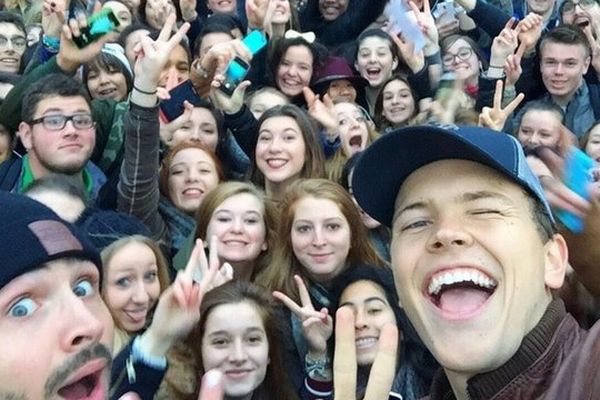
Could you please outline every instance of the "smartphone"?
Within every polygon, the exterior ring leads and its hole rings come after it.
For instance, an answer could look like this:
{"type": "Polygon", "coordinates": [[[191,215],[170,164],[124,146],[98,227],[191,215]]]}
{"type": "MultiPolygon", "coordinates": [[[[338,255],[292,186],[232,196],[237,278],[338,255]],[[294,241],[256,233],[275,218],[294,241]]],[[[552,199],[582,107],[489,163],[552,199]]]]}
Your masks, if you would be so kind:
{"type": "Polygon", "coordinates": [[[219,88],[222,91],[230,96],[232,95],[235,89],[243,80],[246,76],[250,68],[249,64],[239,57],[235,57],[235,58],[231,60],[226,69],[224,73],[225,79],[219,88]]]}
{"type": "MultiPolygon", "coordinates": [[[[579,149],[572,148],[567,155],[565,160],[564,175],[563,179],[566,186],[584,199],[589,200],[590,196],[588,185],[592,182],[592,178],[590,171],[594,166],[594,161],[585,153],[579,149]]],[[[571,231],[575,233],[582,233],[584,226],[584,222],[580,217],[564,210],[558,210],[557,215],[558,219],[571,231]]]]}
{"type": "Polygon", "coordinates": [[[242,42],[250,51],[254,55],[259,51],[266,46],[267,42],[266,36],[262,32],[258,30],[254,30],[244,37],[242,42]]]}
{"type": "Polygon", "coordinates": [[[456,13],[455,7],[453,1],[444,1],[437,4],[432,13],[436,21],[439,25],[443,25],[447,24],[456,19],[455,17],[456,13]]]}
{"type": "Polygon", "coordinates": [[[159,107],[159,114],[161,119],[165,122],[170,122],[182,115],[184,111],[184,101],[187,101],[194,105],[198,105],[205,102],[197,93],[190,80],[186,80],[169,91],[170,99],[161,101],[159,107]]]}
{"type": "Polygon", "coordinates": [[[79,48],[83,48],[97,40],[104,35],[117,29],[119,25],[119,21],[110,8],[105,8],[94,14],[87,19],[87,27],[81,29],[81,33],[79,37],[72,38],[79,48]]]}

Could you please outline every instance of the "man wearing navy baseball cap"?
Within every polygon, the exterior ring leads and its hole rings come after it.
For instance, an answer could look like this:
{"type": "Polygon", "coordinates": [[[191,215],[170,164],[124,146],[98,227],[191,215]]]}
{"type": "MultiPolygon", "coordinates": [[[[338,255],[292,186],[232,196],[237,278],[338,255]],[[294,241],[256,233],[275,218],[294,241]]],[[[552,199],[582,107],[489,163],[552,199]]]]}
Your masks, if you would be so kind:
{"type": "Polygon", "coordinates": [[[391,252],[395,283],[402,305],[426,345],[443,367],[443,373],[436,375],[430,399],[569,399],[600,398],[600,324],[586,333],[566,311],[562,302],[553,299],[552,290],[560,288],[563,283],[568,256],[565,240],[556,231],[550,208],[537,179],[527,165],[522,148],[513,137],[484,128],[419,126],[400,129],[379,139],[364,152],[354,171],[353,192],[362,209],[374,218],[392,228],[391,252]]]}

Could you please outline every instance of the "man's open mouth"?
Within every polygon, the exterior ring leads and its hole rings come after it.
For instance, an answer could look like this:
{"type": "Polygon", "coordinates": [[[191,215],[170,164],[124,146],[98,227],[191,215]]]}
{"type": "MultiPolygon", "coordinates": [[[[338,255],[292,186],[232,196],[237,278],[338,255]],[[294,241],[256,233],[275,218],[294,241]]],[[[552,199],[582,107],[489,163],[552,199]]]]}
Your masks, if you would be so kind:
{"type": "Polygon", "coordinates": [[[64,386],[58,390],[57,394],[61,397],[67,400],[91,400],[102,399],[105,394],[105,390],[101,382],[101,379],[104,369],[100,369],[96,371],[77,378],[73,381],[64,386]]]}
{"type": "Polygon", "coordinates": [[[484,272],[474,268],[456,268],[458,269],[443,270],[431,276],[426,288],[426,292],[431,302],[446,315],[458,318],[464,318],[471,315],[482,307],[493,294],[499,283],[484,272]]]}

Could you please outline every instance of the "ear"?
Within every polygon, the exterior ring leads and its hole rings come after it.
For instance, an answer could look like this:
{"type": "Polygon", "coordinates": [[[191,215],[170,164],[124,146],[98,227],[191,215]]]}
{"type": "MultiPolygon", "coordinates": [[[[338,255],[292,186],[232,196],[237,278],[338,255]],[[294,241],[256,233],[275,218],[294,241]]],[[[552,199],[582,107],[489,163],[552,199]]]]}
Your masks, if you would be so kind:
{"type": "Polygon", "coordinates": [[[398,58],[394,58],[392,64],[392,71],[395,71],[398,66],[398,58]]]}
{"type": "Polygon", "coordinates": [[[563,236],[559,234],[555,234],[544,246],[546,251],[545,260],[545,283],[548,288],[553,289],[559,289],[563,284],[566,272],[566,268],[568,263],[568,250],[566,242],[563,236]]]}
{"type": "Polygon", "coordinates": [[[589,56],[585,59],[584,64],[584,68],[583,75],[584,75],[588,72],[589,66],[591,62],[591,56],[589,56]]]}
{"type": "Polygon", "coordinates": [[[19,125],[18,130],[18,135],[25,149],[29,151],[32,147],[32,128],[29,124],[25,122],[21,122],[19,125]]]}
{"type": "Polygon", "coordinates": [[[354,65],[354,67],[356,71],[359,71],[359,66],[357,62],[355,60],[354,65]]]}
{"type": "Polygon", "coordinates": [[[261,251],[265,251],[268,250],[268,244],[266,240],[265,240],[261,246],[261,251]]]}

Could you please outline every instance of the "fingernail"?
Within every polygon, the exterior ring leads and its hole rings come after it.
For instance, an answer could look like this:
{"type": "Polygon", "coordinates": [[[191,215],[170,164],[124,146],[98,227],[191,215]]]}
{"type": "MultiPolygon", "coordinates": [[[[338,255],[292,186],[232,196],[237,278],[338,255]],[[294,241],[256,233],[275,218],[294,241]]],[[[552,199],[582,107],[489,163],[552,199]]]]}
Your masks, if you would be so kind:
{"type": "Polygon", "coordinates": [[[203,383],[208,387],[212,387],[216,386],[220,383],[222,378],[222,374],[220,370],[215,369],[211,369],[213,370],[209,370],[204,376],[203,379],[203,383]]]}

